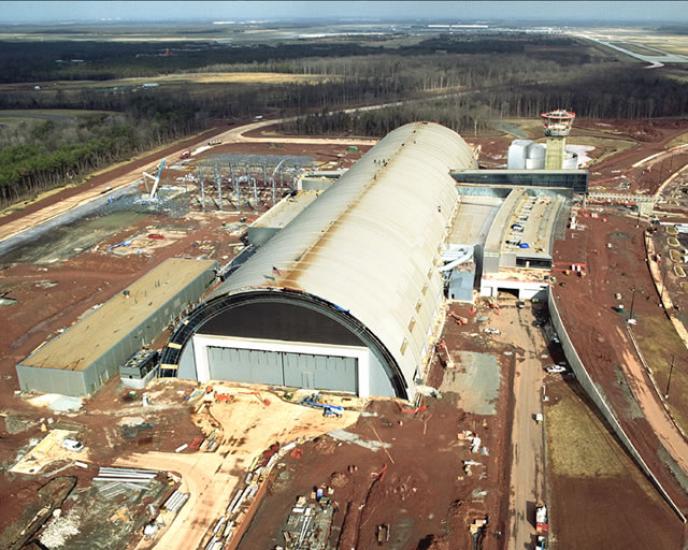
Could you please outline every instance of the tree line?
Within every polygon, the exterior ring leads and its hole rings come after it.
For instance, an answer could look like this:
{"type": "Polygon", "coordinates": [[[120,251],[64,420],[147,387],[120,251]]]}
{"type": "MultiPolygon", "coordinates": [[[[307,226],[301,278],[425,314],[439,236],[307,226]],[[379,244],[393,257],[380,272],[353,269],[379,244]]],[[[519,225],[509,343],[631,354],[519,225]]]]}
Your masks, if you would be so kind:
{"type": "Polygon", "coordinates": [[[27,45],[28,50],[40,52],[35,61],[15,48],[9,52],[0,46],[0,67],[27,62],[26,74],[62,77],[70,71],[73,78],[93,77],[92,69],[97,66],[100,76],[131,76],[130,72],[202,70],[277,72],[330,75],[337,77],[320,82],[273,85],[245,84],[192,84],[162,85],[154,90],[137,87],[63,89],[46,87],[40,90],[7,90],[0,93],[0,109],[84,109],[104,112],[71,124],[42,126],[23,135],[0,130],[0,201],[6,204],[67,181],[77,180],[90,171],[141,151],[210,127],[218,121],[244,120],[257,116],[305,115],[282,129],[299,134],[340,133],[380,136],[400,125],[415,120],[434,120],[460,132],[478,132],[496,118],[520,116],[531,117],[556,106],[575,109],[580,116],[607,118],[632,118],[685,115],[688,111],[688,86],[658,71],[641,72],[633,65],[592,53],[592,49],[567,39],[515,34],[495,39],[459,39],[449,36],[431,38],[402,48],[384,49],[352,43],[301,43],[282,48],[266,45],[233,47],[176,43],[171,46],[188,54],[164,58],[157,56],[164,44],[99,44],[92,49],[79,43],[27,45]],[[358,114],[326,114],[345,107],[403,100],[437,98],[358,114]],[[79,51],[85,51],[103,62],[54,69],[54,55],[75,55],[79,51]]]}
{"type": "Polygon", "coordinates": [[[180,127],[165,118],[136,120],[127,115],[101,113],[79,117],[72,121],[56,122],[50,120],[41,122],[22,135],[2,134],[0,144],[0,206],[4,206],[62,184],[79,180],[92,171],[188,134],[187,128],[180,127]]]}

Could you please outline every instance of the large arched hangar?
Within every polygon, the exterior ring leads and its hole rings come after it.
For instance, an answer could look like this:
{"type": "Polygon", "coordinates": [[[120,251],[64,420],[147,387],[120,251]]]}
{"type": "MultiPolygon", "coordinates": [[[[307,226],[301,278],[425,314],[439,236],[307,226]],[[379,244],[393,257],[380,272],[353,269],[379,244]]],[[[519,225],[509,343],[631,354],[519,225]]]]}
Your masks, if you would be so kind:
{"type": "Polygon", "coordinates": [[[361,395],[414,397],[416,380],[424,374],[443,312],[443,277],[439,270],[444,244],[458,201],[451,170],[476,168],[473,151],[457,133],[434,123],[412,123],[391,132],[290,223],[266,243],[189,316],[173,336],[163,356],[162,372],[201,381],[217,379],[349,392],[361,395]]]}

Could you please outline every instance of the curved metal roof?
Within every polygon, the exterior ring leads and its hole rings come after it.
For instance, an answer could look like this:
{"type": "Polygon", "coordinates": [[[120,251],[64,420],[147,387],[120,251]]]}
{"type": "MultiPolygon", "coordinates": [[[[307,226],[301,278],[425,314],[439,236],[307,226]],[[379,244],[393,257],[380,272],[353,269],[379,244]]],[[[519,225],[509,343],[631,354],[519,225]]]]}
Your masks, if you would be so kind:
{"type": "Polygon", "coordinates": [[[424,122],[405,125],[388,134],[333,185],[289,224],[263,246],[216,290],[212,295],[234,294],[255,289],[288,289],[300,291],[319,297],[350,313],[368,328],[386,347],[404,374],[408,386],[412,389],[415,371],[425,364],[428,352],[428,338],[442,302],[443,280],[437,268],[440,264],[443,245],[457,202],[455,183],[448,171],[477,167],[471,149],[457,133],[437,124],[424,122]]]}

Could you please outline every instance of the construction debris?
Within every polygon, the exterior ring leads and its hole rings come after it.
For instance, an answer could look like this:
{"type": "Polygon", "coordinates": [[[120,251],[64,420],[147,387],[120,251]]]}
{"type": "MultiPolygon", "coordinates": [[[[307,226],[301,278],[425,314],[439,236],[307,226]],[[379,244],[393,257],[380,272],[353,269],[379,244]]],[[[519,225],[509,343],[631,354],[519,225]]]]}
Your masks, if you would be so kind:
{"type": "Polygon", "coordinates": [[[303,496],[299,496],[296,504],[292,509],[287,521],[283,535],[285,543],[284,550],[304,549],[313,550],[329,550],[328,541],[330,534],[334,510],[330,498],[322,496],[313,498],[309,501],[303,496]]]}
{"type": "Polygon", "coordinates": [[[61,515],[61,509],[53,510],[53,516],[45,526],[39,538],[42,545],[47,548],[50,549],[63,547],[69,538],[79,533],[80,517],[71,510],[65,515],[61,515]]]}

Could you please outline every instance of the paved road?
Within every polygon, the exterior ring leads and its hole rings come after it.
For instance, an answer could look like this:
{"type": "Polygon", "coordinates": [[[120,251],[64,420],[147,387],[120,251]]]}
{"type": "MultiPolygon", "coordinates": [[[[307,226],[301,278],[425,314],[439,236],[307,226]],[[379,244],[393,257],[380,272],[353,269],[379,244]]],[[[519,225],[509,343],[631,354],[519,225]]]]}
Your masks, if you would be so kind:
{"type": "MultiPolygon", "coordinates": [[[[62,215],[73,208],[91,201],[101,196],[140,180],[142,171],[154,172],[162,158],[162,156],[146,167],[134,169],[122,176],[73,196],[4,224],[0,226],[0,241],[7,239],[47,221],[62,215]]],[[[374,139],[339,138],[275,137],[253,137],[245,135],[250,132],[275,125],[296,120],[298,116],[283,118],[261,120],[231,129],[213,138],[225,144],[240,143],[274,143],[367,145],[373,145],[378,141],[374,139]]],[[[408,104],[440,100],[467,94],[475,90],[466,89],[444,94],[357,107],[327,112],[331,114],[339,112],[350,113],[371,111],[408,104]]],[[[207,139],[205,138],[193,145],[186,144],[171,155],[166,156],[169,165],[180,161],[183,151],[207,144],[207,139]]]]}
{"type": "MultiPolygon", "coordinates": [[[[642,48],[656,52],[659,55],[651,55],[636,53],[618,44],[623,43],[623,39],[620,37],[613,43],[609,41],[615,38],[606,36],[607,40],[603,40],[589,33],[579,32],[572,32],[571,35],[581,38],[587,39],[622,53],[630,57],[649,63],[644,69],[654,69],[663,67],[667,63],[688,63],[688,57],[677,54],[669,53],[659,49],[642,44],[642,48]]],[[[630,47],[635,44],[629,44],[630,47]]]]}
{"type": "Polygon", "coordinates": [[[541,331],[532,327],[534,318],[529,309],[518,310],[514,307],[508,307],[501,310],[501,314],[490,321],[491,325],[502,330],[502,335],[497,339],[525,350],[524,356],[518,358],[516,363],[514,381],[515,404],[512,431],[512,450],[510,505],[510,535],[508,547],[515,550],[530,549],[535,534],[534,525],[534,508],[537,502],[545,500],[544,487],[544,471],[543,426],[534,421],[533,415],[538,412],[542,412],[541,391],[544,378],[544,372],[538,356],[547,347],[541,331]]]}
{"type": "MultiPolygon", "coordinates": [[[[107,192],[111,192],[135,182],[140,178],[143,171],[151,172],[155,171],[162,157],[145,167],[134,169],[121,176],[54,204],[52,204],[0,226],[0,241],[4,240],[36,226],[44,222],[62,215],[73,208],[91,201],[101,196],[107,192]]],[[[295,120],[297,116],[287,118],[262,120],[231,129],[213,138],[225,144],[240,143],[269,143],[276,142],[283,143],[316,144],[372,145],[376,143],[376,139],[334,138],[280,137],[251,137],[244,134],[271,126],[295,120]]],[[[416,102],[434,100],[452,96],[457,94],[449,94],[445,96],[436,96],[429,98],[384,103],[342,110],[346,113],[369,111],[416,102]]],[[[186,145],[173,154],[167,156],[168,164],[173,164],[181,159],[183,151],[208,143],[205,138],[194,145],[186,145]]]]}

